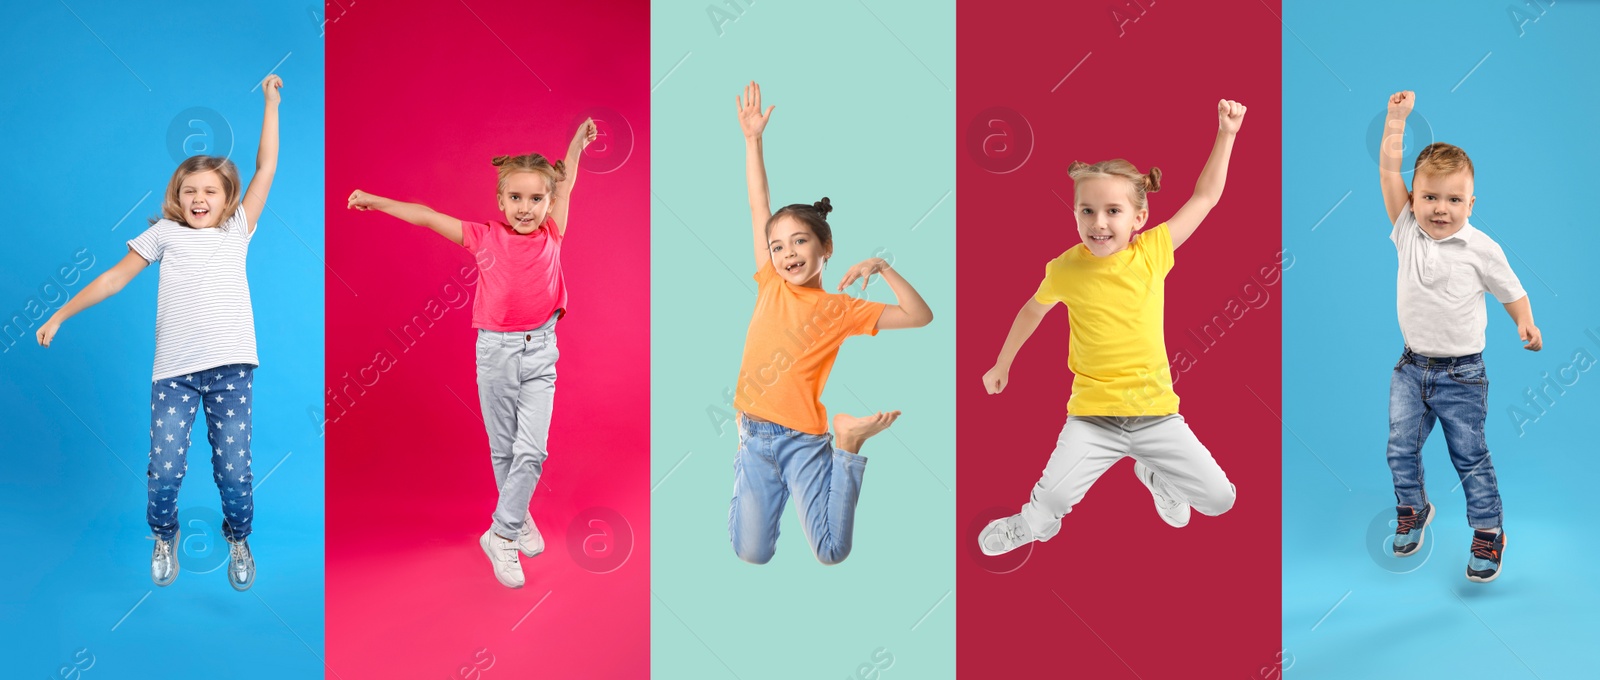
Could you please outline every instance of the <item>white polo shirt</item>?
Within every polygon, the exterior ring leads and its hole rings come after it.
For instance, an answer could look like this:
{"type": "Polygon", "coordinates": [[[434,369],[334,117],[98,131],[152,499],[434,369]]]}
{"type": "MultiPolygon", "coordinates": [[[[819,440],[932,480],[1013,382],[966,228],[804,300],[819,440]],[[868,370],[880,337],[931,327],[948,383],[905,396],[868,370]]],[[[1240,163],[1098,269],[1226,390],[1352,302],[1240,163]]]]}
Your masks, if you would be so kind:
{"type": "Polygon", "coordinates": [[[1455,357],[1479,353],[1484,349],[1487,316],[1483,295],[1487,291],[1503,304],[1520,300],[1527,294],[1509,265],[1502,248],[1486,234],[1468,224],[1449,237],[1435,241],[1420,227],[1408,202],[1395,221],[1391,237],[1398,252],[1397,305],[1399,322],[1406,344],[1413,352],[1430,357],[1455,357]]]}
{"type": "Polygon", "coordinates": [[[246,275],[246,258],[251,235],[242,206],[223,224],[216,228],[196,229],[163,218],[126,244],[150,263],[160,262],[155,333],[154,381],[230,364],[258,365],[253,313],[246,275]]]}

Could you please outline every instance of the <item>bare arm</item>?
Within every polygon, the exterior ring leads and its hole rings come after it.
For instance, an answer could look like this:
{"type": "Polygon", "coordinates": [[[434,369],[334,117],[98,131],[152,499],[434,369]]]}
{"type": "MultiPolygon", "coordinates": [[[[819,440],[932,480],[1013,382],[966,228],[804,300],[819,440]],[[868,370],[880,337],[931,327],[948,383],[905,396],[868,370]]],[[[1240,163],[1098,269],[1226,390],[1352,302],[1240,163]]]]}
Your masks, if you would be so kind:
{"type": "Polygon", "coordinates": [[[887,306],[877,320],[876,330],[889,330],[924,327],[933,320],[933,312],[913,287],[882,258],[872,258],[851,267],[844,275],[837,289],[841,292],[856,279],[861,279],[861,288],[864,292],[873,274],[880,274],[896,296],[896,304],[887,306]]]}
{"type": "Polygon", "coordinates": [[[349,198],[347,208],[361,210],[377,210],[415,225],[425,226],[460,246],[463,242],[463,228],[460,220],[435,211],[425,205],[402,202],[369,194],[356,189],[349,198]]]}
{"type": "Polygon", "coordinates": [[[755,264],[757,268],[770,261],[769,248],[766,237],[766,225],[771,216],[770,195],[764,164],[762,133],[776,105],[769,106],[763,115],[761,108],[759,85],[752,81],[737,99],[739,122],[745,138],[747,184],[752,220],[755,264]]]}
{"type": "Polygon", "coordinates": [[[1520,338],[1525,343],[1524,348],[1533,351],[1539,351],[1542,347],[1542,334],[1534,323],[1529,297],[1525,295],[1517,300],[1503,305],[1517,326],[1520,338]]]}
{"type": "Polygon", "coordinates": [[[1390,96],[1388,110],[1380,144],[1380,182],[1386,210],[1392,225],[1410,198],[1401,173],[1405,120],[1414,107],[1416,99],[1413,91],[1401,91],[1390,96]]]}
{"type": "Polygon", "coordinates": [[[564,178],[556,184],[552,199],[551,215],[563,237],[567,227],[567,219],[571,193],[578,175],[578,169],[583,151],[589,143],[596,139],[597,131],[592,118],[584,121],[579,127],[569,144],[564,161],[564,178]]]}
{"type": "Polygon", "coordinates": [[[270,75],[261,82],[265,100],[262,130],[255,170],[243,199],[243,207],[249,220],[248,229],[253,234],[265,205],[274,179],[278,156],[279,140],[278,106],[281,99],[279,92],[283,82],[277,75],[270,75]]]}
{"type": "Polygon", "coordinates": [[[1040,303],[1030,297],[1016,317],[1009,332],[994,366],[984,376],[985,387],[989,394],[996,394],[1002,392],[1008,382],[1009,369],[1017,353],[1035,331],[1053,305],[1040,303]]]}
{"type": "Polygon", "coordinates": [[[62,308],[58,309],[36,333],[36,338],[41,346],[48,347],[60,326],[67,319],[117,293],[131,280],[148,266],[148,262],[140,255],[130,248],[125,257],[110,269],[98,276],[69,300],[62,308]]]}
{"type": "Polygon", "coordinates": [[[1246,110],[1244,105],[1228,100],[1220,100],[1218,106],[1219,128],[1209,157],[1197,181],[1194,194],[1167,223],[1174,249],[1182,245],[1194,232],[1209,213],[1219,202],[1223,192],[1232,148],[1246,110]]]}

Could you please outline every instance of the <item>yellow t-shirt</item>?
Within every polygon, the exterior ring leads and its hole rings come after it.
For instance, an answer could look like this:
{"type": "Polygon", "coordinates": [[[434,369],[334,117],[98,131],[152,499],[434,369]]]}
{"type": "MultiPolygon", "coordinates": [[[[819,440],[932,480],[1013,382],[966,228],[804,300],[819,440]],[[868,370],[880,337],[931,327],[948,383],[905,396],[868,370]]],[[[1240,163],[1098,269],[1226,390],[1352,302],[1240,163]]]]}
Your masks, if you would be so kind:
{"type": "Polygon", "coordinates": [[[757,300],[747,334],[734,401],[736,409],[804,433],[824,435],[830,427],[820,397],[842,342],[851,335],[877,335],[876,325],[887,304],[790,284],[782,278],[769,262],[761,265],[754,277],[758,284],[757,300]]]}
{"type": "Polygon", "coordinates": [[[1166,223],[1135,235],[1127,249],[1104,258],[1093,255],[1080,243],[1047,264],[1046,275],[1033,299],[1041,304],[1065,303],[1069,311],[1070,341],[1067,360],[1074,377],[1067,413],[1082,416],[1141,416],[1177,414],[1179,400],[1173,389],[1164,340],[1164,279],[1174,264],[1172,240],[1166,223]]]}

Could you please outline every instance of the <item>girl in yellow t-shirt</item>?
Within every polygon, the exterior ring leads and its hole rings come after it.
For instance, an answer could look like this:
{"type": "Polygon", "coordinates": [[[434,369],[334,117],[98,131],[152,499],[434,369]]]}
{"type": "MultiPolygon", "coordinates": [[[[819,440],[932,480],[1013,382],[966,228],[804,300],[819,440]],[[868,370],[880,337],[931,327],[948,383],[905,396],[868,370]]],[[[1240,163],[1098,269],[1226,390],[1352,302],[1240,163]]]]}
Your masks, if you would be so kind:
{"type": "Polygon", "coordinates": [[[864,441],[889,427],[901,413],[896,411],[857,418],[842,413],[834,415],[832,435],[820,396],[842,341],[853,335],[876,335],[878,330],[922,327],[931,322],[933,313],[909,283],[880,258],[871,258],[849,268],[832,294],[822,288],[821,274],[833,250],[832,232],[826,218],[833,208],[827,197],[812,205],[796,204],[771,212],[761,136],[775,106],[761,111],[759,86],[751,82],[738,99],[738,117],[746,142],[746,163],[758,290],[733,401],[739,413],[740,444],[735,464],[735,486],[729,514],[730,538],[737,556],[750,563],[765,564],[775,552],[782,511],[790,494],[796,499],[806,537],[818,561],[834,565],[847,557],[851,549],[855,509],[867,461],[859,452],[864,441]],[[898,300],[894,306],[856,298],[841,292],[859,278],[863,292],[873,274],[882,276],[898,300]]]}
{"type": "Polygon", "coordinates": [[[1076,161],[1067,170],[1074,182],[1074,207],[1082,242],[1048,263],[1044,280],[1016,317],[995,365],[983,376],[987,392],[995,395],[1005,388],[1012,359],[1057,301],[1068,306],[1070,331],[1069,366],[1074,375],[1067,420],[1042,476],[1019,514],[989,523],[979,536],[982,553],[996,556],[1035,540],[1046,541],[1060,530],[1061,520],[1109,467],[1127,455],[1135,458],[1134,472],[1152,493],[1160,516],[1172,527],[1186,526],[1193,509],[1213,516],[1230,510],[1237,490],[1178,413],[1163,337],[1164,278],[1173,265],[1173,251],[1188,239],[1222,196],[1231,150],[1246,109],[1237,102],[1222,99],[1217,106],[1219,128],[1211,154],[1197,182],[1194,196],[1168,221],[1138,234],[1148,219],[1147,193],[1159,190],[1160,170],[1144,174],[1122,158],[1089,165],[1076,161]]]}

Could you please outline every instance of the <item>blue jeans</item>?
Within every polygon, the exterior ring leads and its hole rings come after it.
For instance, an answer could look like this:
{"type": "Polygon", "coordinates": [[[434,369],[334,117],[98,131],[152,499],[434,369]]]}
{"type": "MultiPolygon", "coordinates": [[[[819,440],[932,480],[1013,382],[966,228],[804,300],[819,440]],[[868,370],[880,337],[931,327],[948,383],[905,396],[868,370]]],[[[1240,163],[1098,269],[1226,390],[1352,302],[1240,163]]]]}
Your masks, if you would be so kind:
{"type": "Polygon", "coordinates": [[[1390,397],[1390,424],[1388,455],[1398,505],[1421,509],[1427,505],[1421,451],[1436,421],[1441,424],[1451,459],[1465,492],[1469,525],[1480,530],[1500,527],[1502,519],[1501,499],[1484,432],[1487,411],[1488,381],[1481,354],[1449,358],[1424,357],[1407,349],[1393,370],[1390,397]]]}
{"type": "Polygon", "coordinates": [[[162,540],[172,540],[178,528],[176,501],[187,467],[187,454],[192,426],[203,416],[211,449],[213,473],[220,492],[224,517],[223,532],[231,540],[242,540],[250,534],[253,515],[251,456],[253,365],[233,364],[152,382],[151,398],[151,449],[149,453],[147,521],[154,534],[162,540]]]}
{"type": "Polygon", "coordinates": [[[751,421],[743,417],[739,418],[740,444],[735,461],[735,483],[729,518],[730,539],[738,558],[754,564],[765,564],[774,556],[782,512],[790,495],[795,497],[806,537],[818,561],[831,565],[843,561],[851,550],[854,518],[867,459],[863,456],[834,448],[831,434],[814,435],[796,431],[775,423],[751,421]]]}

